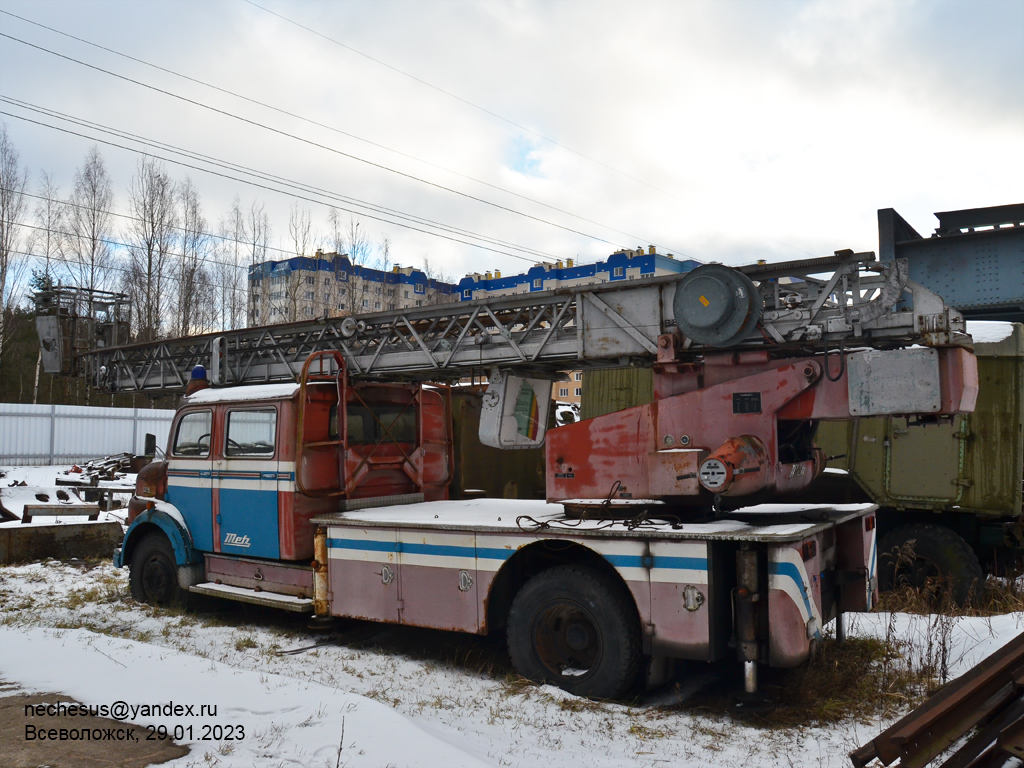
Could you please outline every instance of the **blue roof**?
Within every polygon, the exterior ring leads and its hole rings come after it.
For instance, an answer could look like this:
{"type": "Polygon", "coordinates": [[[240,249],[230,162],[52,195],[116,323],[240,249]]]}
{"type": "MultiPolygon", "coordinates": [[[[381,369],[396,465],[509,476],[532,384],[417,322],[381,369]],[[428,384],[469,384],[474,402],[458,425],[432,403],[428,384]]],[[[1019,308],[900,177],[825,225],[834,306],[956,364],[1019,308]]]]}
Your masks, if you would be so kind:
{"type": "Polygon", "coordinates": [[[544,290],[544,280],[572,281],[589,278],[595,282],[622,280],[629,278],[625,270],[639,268],[641,276],[653,276],[659,271],[671,273],[686,273],[699,266],[700,262],[670,258],[662,254],[631,254],[624,251],[611,254],[606,261],[590,264],[567,266],[535,265],[524,273],[507,276],[477,279],[468,275],[460,280],[457,287],[463,299],[468,300],[465,291],[501,291],[523,286],[528,287],[530,291],[544,290]],[[623,267],[622,275],[614,275],[615,268],[623,267]],[[535,287],[533,282],[538,279],[542,281],[540,287],[535,287]]]}

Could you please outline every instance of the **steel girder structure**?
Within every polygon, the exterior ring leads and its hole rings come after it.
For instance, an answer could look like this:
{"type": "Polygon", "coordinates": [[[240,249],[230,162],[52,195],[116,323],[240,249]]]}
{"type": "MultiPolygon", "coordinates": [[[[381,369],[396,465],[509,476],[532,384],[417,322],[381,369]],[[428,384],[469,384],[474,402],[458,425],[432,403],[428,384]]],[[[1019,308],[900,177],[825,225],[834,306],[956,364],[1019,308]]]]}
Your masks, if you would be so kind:
{"type": "Polygon", "coordinates": [[[270,326],[88,352],[90,378],[99,386],[111,389],[160,393],[182,391],[194,365],[206,365],[213,382],[220,385],[269,383],[296,380],[306,358],[316,350],[336,349],[344,355],[349,376],[356,379],[379,378],[441,381],[459,379],[498,366],[553,375],[586,359],[591,364],[628,364],[631,356],[653,356],[662,327],[659,309],[660,286],[648,285],[630,293],[630,298],[644,300],[611,306],[595,291],[550,292],[363,315],[270,326]],[[585,322],[587,313],[606,318],[585,322]]]}
{"type": "Polygon", "coordinates": [[[940,294],[949,305],[956,308],[967,318],[1024,322],[1024,204],[935,213],[940,225],[930,237],[923,237],[893,209],[879,209],[878,216],[880,259],[884,261],[907,259],[909,266],[909,278],[940,294]]]}
{"type": "MultiPolygon", "coordinates": [[[[90,351],[86,356],[86,373],[95,385],[112,390],[163,394],[183,391],[194,365],[204,365],[217,385],[273,383],[296,380],[306,358],[316,350],[335,349],[343,353],[349,377],[448,381],[513,367],[518,373],[556,377],[560,371],[597,366],[648,365],[658,358],[699,360],[704,347],[681,334],[676,327],[677,288],[697,276],[698,271],[637,281],[584,285],[547,292],[486,298],[475,301],[262,327],[90,351]]],[[[907,279],[907,262],[878,263],[873,254],[841,251],[830,257],[775,264],[755,264],[737,269],[757,284],[756,326],[735,348],[768,348],[777,356],[800,355],[851,346],[949,345],[962,343],[963,319],[937,296],[907,279]]]]}

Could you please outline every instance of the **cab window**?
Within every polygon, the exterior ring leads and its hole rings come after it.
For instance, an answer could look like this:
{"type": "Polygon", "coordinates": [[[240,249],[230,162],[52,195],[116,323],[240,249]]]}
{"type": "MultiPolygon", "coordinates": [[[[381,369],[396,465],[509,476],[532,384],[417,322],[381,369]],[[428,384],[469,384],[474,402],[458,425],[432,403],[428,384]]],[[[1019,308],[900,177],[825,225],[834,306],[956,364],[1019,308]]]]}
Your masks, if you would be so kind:
{"type": "Polygon", "coordinates": [[[276,432],[276,409],[250,410],[229,411],[227,418],[226,441],[224,455],[228,457],[243,457],[270,458],[275,454],[276,432]]]}
{"type": "Polygon", "coordinates": [[[172,450],[172,455],[186,457],[209,457],[210,447],[212,416],[212,411],[200,411],[185,414],[178,422],[172,450]]]}

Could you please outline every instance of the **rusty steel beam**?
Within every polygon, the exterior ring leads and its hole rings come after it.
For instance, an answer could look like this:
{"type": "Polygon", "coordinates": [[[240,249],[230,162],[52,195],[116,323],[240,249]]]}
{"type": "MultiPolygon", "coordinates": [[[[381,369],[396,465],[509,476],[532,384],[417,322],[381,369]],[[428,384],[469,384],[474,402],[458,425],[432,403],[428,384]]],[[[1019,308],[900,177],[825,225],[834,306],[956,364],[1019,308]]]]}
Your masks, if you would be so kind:
{"type": "Polygon", "coordinates": [[[1020,744],[1024,714],[1021,692],[1024,687],[1024,632],[960,677],[946,685],[924,703],[870,741],[849,754],[855,768],[861,768],[876,758],[886,767],[898,759],[901,768],[922,768],[976,726],[983,726],[976,736],[944,764],[950,768],[982,765],[979,760],[991,755],[991,748],[1006,731],[1007,754],[1013,754],[1013,744],[1020,744]]]}
{"type": "Polygon", "coordinates": [[[1024,759],[1024,718],[1007,726],[1000,731],[997,741],[997,745],[1000,749],[1008,754],[1024,759]]]}
{"type": "MultiPolygon", "coordinates": [[[[1000,755],[1001,751],[997,746],[997,738],[1003,729],[1020,723],[1024,715],[1024,701],[1018,699],[996,716],[986,726],[978,728],[974,735],[941,765],[940,768],[981,768],[995,761],[1000,755]]],[[[996,763],[1001,766],[1005,761],[1005,755],[996,763]]]]}

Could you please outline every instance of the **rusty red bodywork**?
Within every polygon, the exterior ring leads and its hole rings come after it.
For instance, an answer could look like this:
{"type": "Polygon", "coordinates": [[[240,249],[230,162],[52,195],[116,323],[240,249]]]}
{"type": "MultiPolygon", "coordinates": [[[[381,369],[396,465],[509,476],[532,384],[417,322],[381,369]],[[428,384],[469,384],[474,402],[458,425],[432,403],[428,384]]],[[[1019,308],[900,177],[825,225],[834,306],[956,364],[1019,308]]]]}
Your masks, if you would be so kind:
{"type": "MultiPolygon", "coordinates": [[[[644,498],[685,500],[705,492],[741,496],[763,489],[795,491],[807,486],[824,469],[824,457],[812,442],[814,421],[851,418],[846,366],[824,357],[772,359],[767,351],[709,353],[701,364],[660,363],[654,367],[654,402],[561,427],[548,435],[547,474],[549,500],[608,498],[644,498]],[[724,478],[720,485],[700,472],[705,465],[724,478]]],[[[938,352],[942,402],[940,416],[972,411],[978,387],[976,360],[962,348],[940,348],[938,352]]]]}

